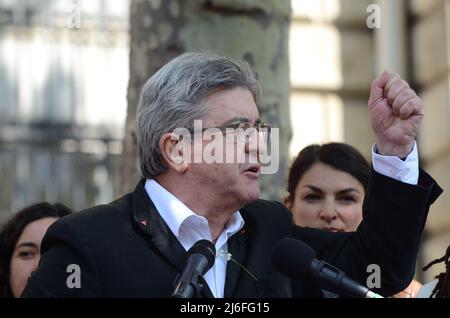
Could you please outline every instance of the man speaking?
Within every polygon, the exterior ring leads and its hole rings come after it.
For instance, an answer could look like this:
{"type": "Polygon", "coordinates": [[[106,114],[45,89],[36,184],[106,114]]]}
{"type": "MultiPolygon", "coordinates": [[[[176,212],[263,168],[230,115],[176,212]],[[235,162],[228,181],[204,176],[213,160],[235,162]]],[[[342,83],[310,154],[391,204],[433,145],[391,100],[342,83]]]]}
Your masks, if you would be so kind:
{"type": "Polygon", "coordinates": [[[422,117],[421,101],[405,82],[395,75],[384,72],[372,83],[369,109],[376,140],[373,150],[373,171],[365,200],[363,221],[355,233],[332,233],[293,225],[290,212],[279,203],[259,200],[260,190],[258,181],[261,170],[261,155],[266,152],[271,129],[270,124],[260,121],[257,105],[260,95],[259,85],[248,65],[221,56],[208,53],[186,53],[169,62],[148,80],[141,92],[136,125],[142,179],[133,192],[109,204],[95,207],[64,218],[50,227],[42,243],[43,256],[38,270],[32,275],[24,292],[24,297],[170,297],[174,289],[174,282],[183,270],[187,252],[199,240],[210,240],[216,248],[213,265],[204,275],[205,282],[199,292],[199,297],[320,297],[320,291],[310,277],[298,282],[280,274],[272,265],[271,256],[276,243],[285,236],[301,239],[312,247],[320,258],[343,270],[349,277],[365,285],[368,265],[377,264],[381,270],[381,283],[375,291],[386,296],[402,291],[412,279],[421,235],[430,205],[442,191],[434,180],[418,167],[417,147],[414,139],[422,117]],[[68,268],[78,268],[79,284],[69,284],[72,273],[68,268]],[[205,157],[213,152],[215,161],[205,157]],[[206,151],[214,145],[214,152],[206,151]]]}

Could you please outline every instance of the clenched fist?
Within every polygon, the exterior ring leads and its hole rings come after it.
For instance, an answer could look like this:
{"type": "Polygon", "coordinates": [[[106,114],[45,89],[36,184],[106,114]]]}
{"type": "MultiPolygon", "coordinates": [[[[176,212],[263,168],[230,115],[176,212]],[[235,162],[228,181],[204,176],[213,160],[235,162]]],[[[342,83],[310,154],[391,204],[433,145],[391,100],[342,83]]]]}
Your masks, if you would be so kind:
{"type": "Polygon", "coordinates": [[[401,158],[405,157],[411,152],[413,145],[413,141],[419,128],[423,114],[421,113],[422,101],[410,87],[407,82],[401,79],[398,74],[393,74],[385,71],[372,82],[370,96],[368,103],[372,126],[376,137],[376,141],[378,152],[383,155],[397,156],[401,158]]]}

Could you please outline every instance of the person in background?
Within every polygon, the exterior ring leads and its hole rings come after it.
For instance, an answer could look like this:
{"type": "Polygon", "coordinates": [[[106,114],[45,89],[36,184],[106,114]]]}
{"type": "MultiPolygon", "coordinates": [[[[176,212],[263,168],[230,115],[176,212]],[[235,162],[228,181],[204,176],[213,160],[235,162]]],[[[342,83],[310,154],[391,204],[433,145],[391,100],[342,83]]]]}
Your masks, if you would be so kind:
{"type": "Polygon", "coordinates": [[[292,211],[294,220],[297,225],[337,232],[348,232],[355,231],[362,220],[362,205],[369,182],[370,172],[370,166],[364,157],[352,146],[342,143],[333,142],[321,145],[310,145],[301,150],[295,159],[290,169],[287,188],[288,194],[284,201],[285,205],[292,211]]]}
{"type": "MultiPolygon", "coordinates": [[[[299,152],[290,169],[287,188],[288,194],[284,201],[285,205],[292,211],[294,221],[297,225],[336,232],[355,232],[363,217],[363,203],[369,183],[371,169],[369,164],[361,153],[356,148],[344,143],[332,142],[319,145],[315,144],[307,146],[299,152]]],[[[422,285],[414,279],[406,289],[393,297],[414,297],[422,285]]]]}
{"type": "Polygon", "coordinates": [[[42,202],[29,206],[18,212],[3,226],[0,236],[0,298],[18,298],[22,293],[31,274],[37,267],[40,260],[40,247],[42,239],[48,228],[52,224],[58,219],[63,217],[73,212],[69,208],[61,204],[50,204],[46,202],[42,202]]]}

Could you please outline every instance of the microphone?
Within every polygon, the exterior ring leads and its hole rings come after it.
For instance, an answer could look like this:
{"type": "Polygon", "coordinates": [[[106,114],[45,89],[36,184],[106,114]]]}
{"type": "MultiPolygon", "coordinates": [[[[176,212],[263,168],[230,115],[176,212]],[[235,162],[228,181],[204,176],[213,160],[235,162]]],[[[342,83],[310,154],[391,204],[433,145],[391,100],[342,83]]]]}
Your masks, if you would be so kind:
{"type": "Polygon", "coordinates": [[[215,259],[215,247],[213,243],[207,240],[199,240],[191,247],[187,253],[183,270],[175,279],[175,288],[170,298],[194,298],[198,296],[203,286],[204,282],[203,275],[213,266],[215,259]]]}
{"type": "Polygon", "coordinates": [[[287,276],[292,278],[301,279],[312,274],[315,279],[320,282],[323,288],[332,290],[338,293],[342,292],[350,297],[367,298],[384,298],[381,296],[371,291],[366,287],[347,277],[344,272],[329,264],[323,261],[316,259],[316,253],[309,245],[299,240],[291,238],[283,238],[277,244],[272,256],[272,262],[274,266],[278,271],[287,276]]]}

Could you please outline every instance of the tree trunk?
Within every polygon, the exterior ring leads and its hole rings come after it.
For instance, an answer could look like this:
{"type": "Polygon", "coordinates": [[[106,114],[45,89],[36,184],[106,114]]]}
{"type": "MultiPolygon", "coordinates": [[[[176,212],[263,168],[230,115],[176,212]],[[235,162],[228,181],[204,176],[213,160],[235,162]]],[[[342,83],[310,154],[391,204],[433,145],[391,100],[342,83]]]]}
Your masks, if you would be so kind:
{"type": "Polygon", "coordinates": [[[140,90],[146,80],[168,61],[184,52],[193,51],[211,51],[221,53],[236,59],[247,61],[255,71],[263,89],[262,103],[259,107],[261,118],[272,123],[273,127],[280,127],[280,143],[279,148],[280,158],[279,171],[275,174],[261,177],[262,198],[281,199],[285,186],[285,176],[288,159],[288,145],[291,133],[289,111],[289,99],[290,89],[288,55],[288,38],[290,14],[290,0],[167,0],[163,1],[149,0],[133,0],[131,4],[130,17],[131,33],[130,78],[128,90],[128,108],[122,167],[122,188],[123,194],[132,190],[140,176],[134,132],[134,122],[140,90]]]}

